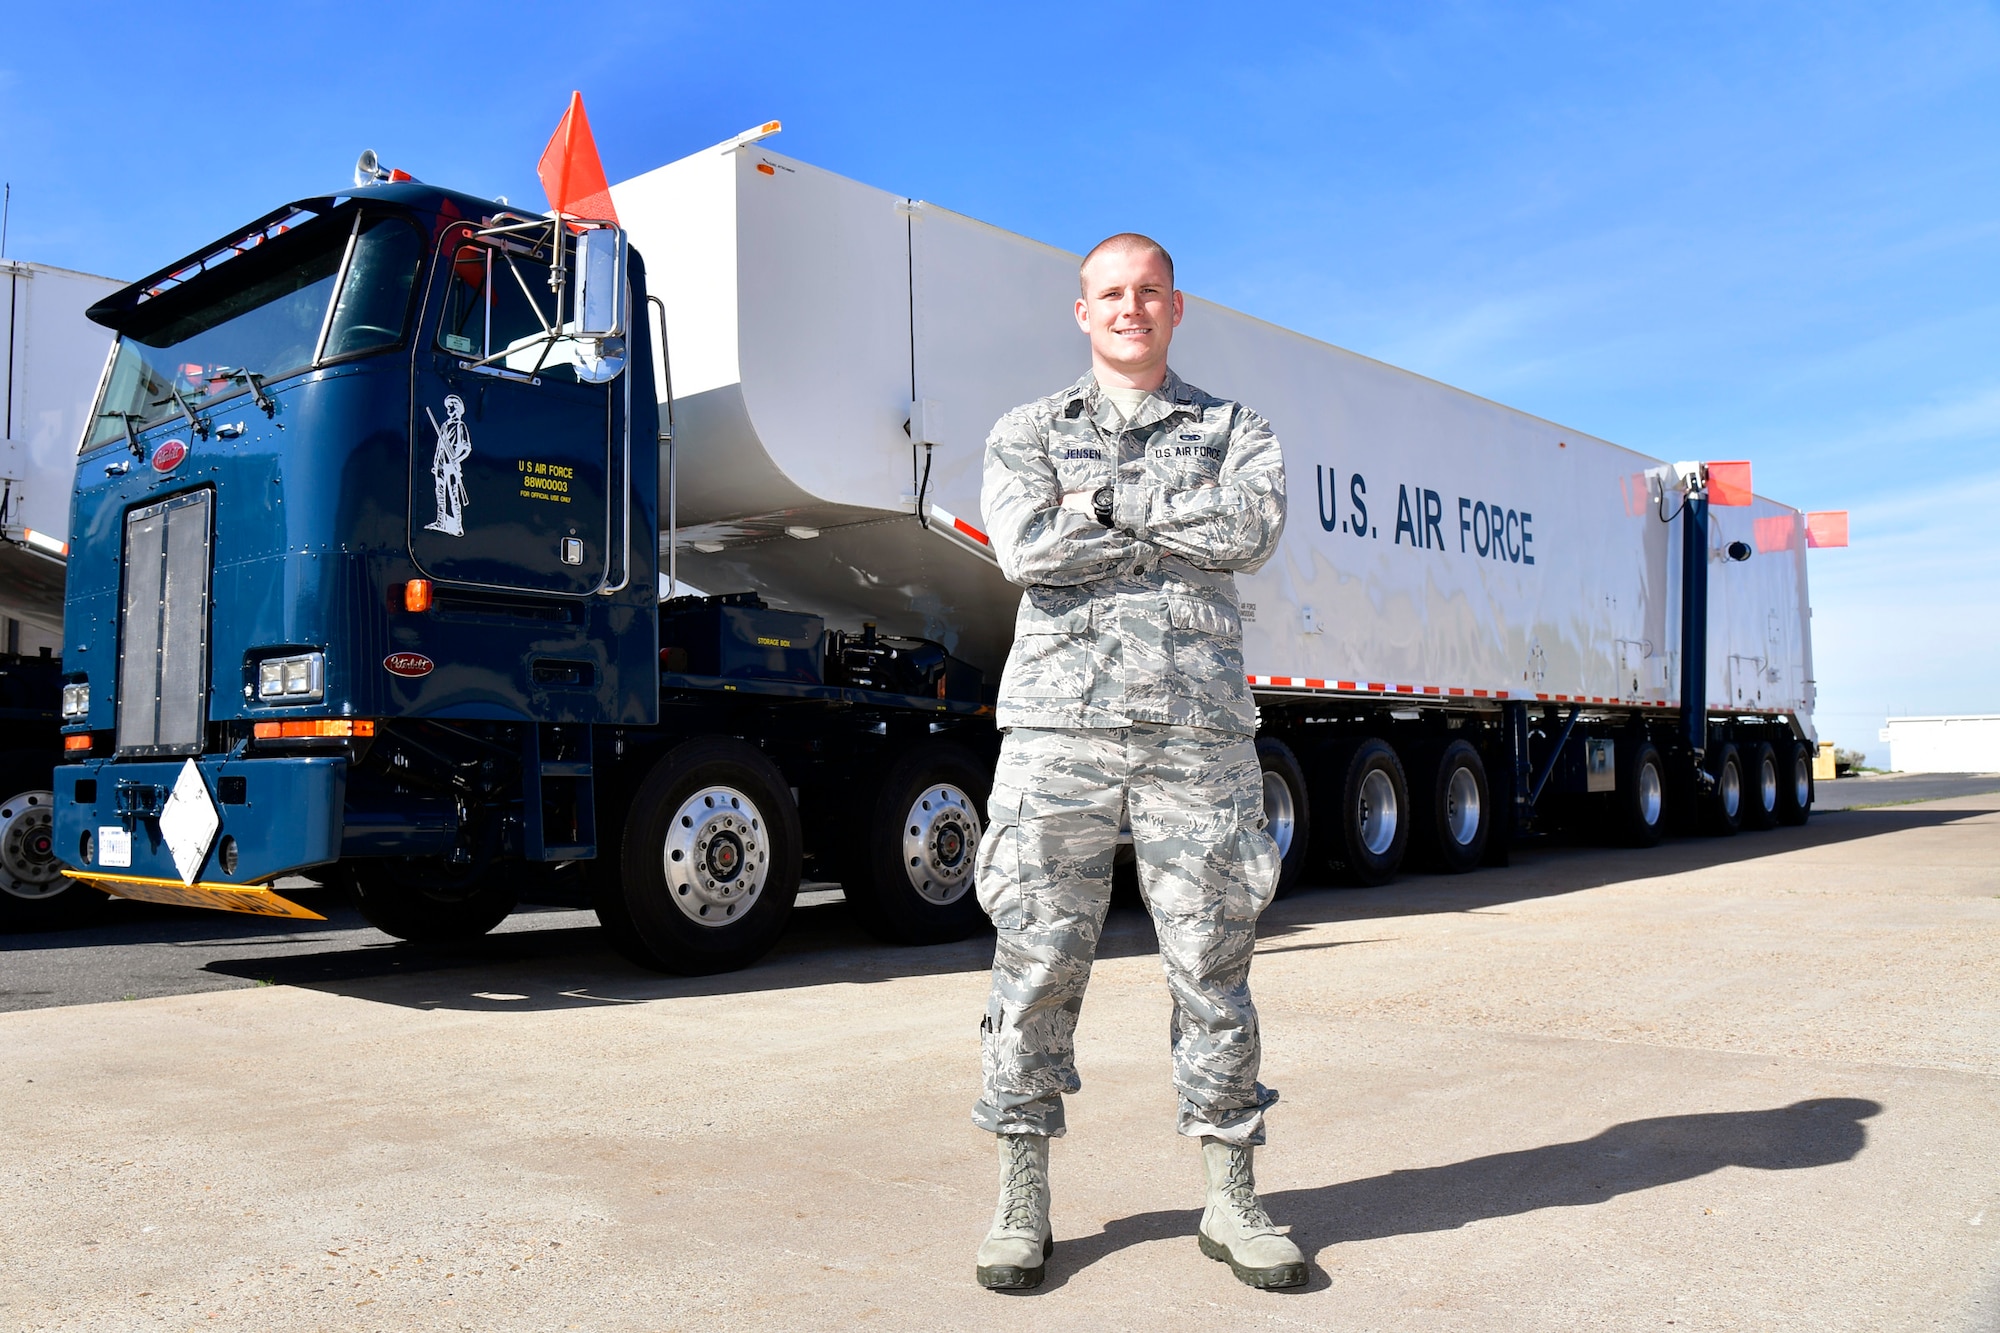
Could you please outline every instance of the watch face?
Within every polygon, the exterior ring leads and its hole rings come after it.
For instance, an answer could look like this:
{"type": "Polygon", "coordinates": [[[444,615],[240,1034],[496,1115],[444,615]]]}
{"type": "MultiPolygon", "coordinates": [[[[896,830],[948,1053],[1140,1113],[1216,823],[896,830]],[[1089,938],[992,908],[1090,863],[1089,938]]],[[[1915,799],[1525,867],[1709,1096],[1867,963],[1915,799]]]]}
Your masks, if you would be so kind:
{"type": "Polygon", "coordinates": [[[1106,485],[1096,490],[1092,497],[1093,508],[1111,509],[1115,500],[1115,491],[1112,486],[1106,485]]]}

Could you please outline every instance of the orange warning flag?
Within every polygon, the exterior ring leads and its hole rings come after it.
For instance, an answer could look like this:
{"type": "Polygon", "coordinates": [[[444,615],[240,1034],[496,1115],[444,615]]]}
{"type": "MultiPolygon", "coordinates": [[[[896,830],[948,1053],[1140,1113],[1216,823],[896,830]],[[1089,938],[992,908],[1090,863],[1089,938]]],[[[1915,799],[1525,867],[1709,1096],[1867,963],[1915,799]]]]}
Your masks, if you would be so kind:
{"type": "Polygon", "coordinates": [[[573,218],[618,222],[606,179],[579,91],[573,92],[571,102],[538,162],[538,175],[554,211],[573,218]]]}
{"type": "Polygon", "coordinates": [[[1849,511],[1813,511],[1806,514],[1807,546],[1813,548],[1846,547],[1849,543],[1849,511]]]}
{"type": "Polygon", "coordinates": [[[1753,500],[1751,465],[1747,460],[1707,463],[1708,497],[1711,506],[1749,506],[1753,500]]]}

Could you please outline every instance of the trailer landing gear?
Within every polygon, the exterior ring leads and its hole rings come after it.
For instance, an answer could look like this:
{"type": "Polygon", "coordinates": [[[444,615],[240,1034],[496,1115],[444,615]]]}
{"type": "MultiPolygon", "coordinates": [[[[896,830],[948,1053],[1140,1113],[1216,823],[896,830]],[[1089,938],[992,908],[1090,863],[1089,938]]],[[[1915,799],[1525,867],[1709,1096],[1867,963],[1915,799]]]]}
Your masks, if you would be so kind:
{"type": "Polygon", "coordinates": [[[988,924],[974,893],[973,876],[990,777],[973,755],[958,746],[933,742],[916,745],[894,762],[870,800],[863,797],[844,857],[841,878],[849,908],[863,928],[887,942],[912,945],[956,941],[980,932],[988,924]]]}
{"type": "Polygon", "coordinates": [[[626,819],[618,875],[599,881],[595,908],[615,948],[640,966],[687,975],[705,975],[742,968],[766,953],[781,933],[794,905],[800,877],[801,837],[797,812],[781,772],[756,749],[734,738],[703,737],[684,742],[660,759],[641,784],[626,819]]]}

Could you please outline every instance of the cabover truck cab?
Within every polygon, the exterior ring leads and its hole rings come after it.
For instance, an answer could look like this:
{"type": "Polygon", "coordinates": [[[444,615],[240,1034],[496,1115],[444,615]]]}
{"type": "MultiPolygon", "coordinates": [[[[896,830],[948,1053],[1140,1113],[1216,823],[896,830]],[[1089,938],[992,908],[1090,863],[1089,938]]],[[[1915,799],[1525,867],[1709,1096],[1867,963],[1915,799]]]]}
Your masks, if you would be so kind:
{"type": "Polygon", "coordinates": [[[593,892],[621,947],[646,963],[696,972],[737,965],[767,949],[790,909],[805,858],[798,809],[843,786],[817,776],[866,752],[893,766],[921,738],[914,777],[941,810],[922,831],[941,883],[968,869],[981,761],[932,738],[962,723],[990,738],[977,683],[920,644],[874,640],[835,650],[870,685],[921,688],[924,698],[828,685],[820,624],[740,597],[669,604],[668,676],[662,676],[656,364],[643,261],[609,224],[563,223],[412,181],[296,202],[105,299],[89,314],[118,333],[77,463],[63,665],[70,709],[56,791],[55,850],[78,877],[118,895],[281,915],[314,915],[269,887],[294,872],[340,879],[372,922],[403,938],[432,939],[489,930],[524,892],[551,892],[567,879],[593,892]],[[786,772],[764,751],[776,715],[786,718],[786,772]]]}

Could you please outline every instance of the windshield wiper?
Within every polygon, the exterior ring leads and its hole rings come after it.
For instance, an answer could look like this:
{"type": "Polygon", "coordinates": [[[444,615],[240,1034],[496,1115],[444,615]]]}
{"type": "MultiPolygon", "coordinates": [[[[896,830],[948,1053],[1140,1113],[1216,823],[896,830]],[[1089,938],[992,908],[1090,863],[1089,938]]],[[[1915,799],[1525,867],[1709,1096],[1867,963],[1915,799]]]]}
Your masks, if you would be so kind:
{"type": "Polygon", "coordinates": [[[259,373],[247,369],[223,370],[218,373],[218,377],[236,383],[247,385],[252,393],[256,406],[262,410],[268,418],[275,416],[275,403],[263,388],[263,378],[259,373]]]}
{"type": "Polygon", "coordinates": [[[171,402],[178,407],[193,433],[201,440],[206,440],[210,433],[209,423],[204,419],[199,417],[178,388],[170,385],[168,389],[168,397],[154,401],[153,406],[163,406],[171,402]]]}
{"type": "Polygon", "coordinates": [[[101,418],[120,418],[129,448],[135,457],[144,459],[144,452],[133,423],[144,418],[143,414],[126,411],[106,411],[99,414],[101,418]]]}

